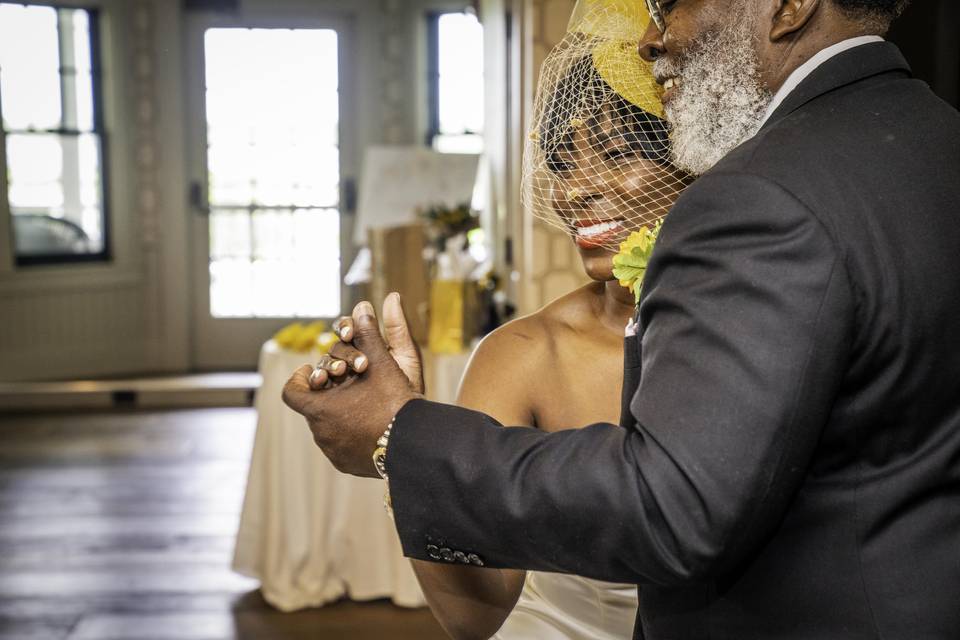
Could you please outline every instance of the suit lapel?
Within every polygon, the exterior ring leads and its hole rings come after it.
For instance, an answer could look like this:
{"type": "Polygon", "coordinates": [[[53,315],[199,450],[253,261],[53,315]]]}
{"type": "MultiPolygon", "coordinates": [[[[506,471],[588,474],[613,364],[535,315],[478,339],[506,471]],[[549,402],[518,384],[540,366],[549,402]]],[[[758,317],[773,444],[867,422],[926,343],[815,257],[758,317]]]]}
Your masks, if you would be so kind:
{"type": "Polygon", "coordinates": [[[624,361],[621,400],[620,426],[631,430],[634,426],[634,420],[630,411],[630,404],[640,384],[642,373],[642,345],[638,327],[638,334],[626,337],[624,343],[624,361]]]}
{"type": "Polygon", "coordinates": [[[834,90],[873,76],[894,71],[900,71],[911,75],[911,68],[898,48],[889,42],[875,42],[858,46],[843,52],[828,60],[818,67],[791,92],[763,126],[761,130],[782,119],[811,101],[834,90]]]}
{"type": "MultiPolygon", "coordinates": [[[[763,129],[784,118],[813,100],[832,91],[876,75],[897,71],[910,74],[910,67],[896,46],[887,42],[876,42],[858,46],[843,52],[825,62],[816,69],[793,90],[765,123],[763,129]]],[[[625,360],[620,425],[628,429],[634,427],[634,421],[630,409],[632,399],[640,384],[642,373],[642,338],[645,327],[640,323],[639,304],[635,319],[637,323],[637,336],[625,340],[625,360]]]]}

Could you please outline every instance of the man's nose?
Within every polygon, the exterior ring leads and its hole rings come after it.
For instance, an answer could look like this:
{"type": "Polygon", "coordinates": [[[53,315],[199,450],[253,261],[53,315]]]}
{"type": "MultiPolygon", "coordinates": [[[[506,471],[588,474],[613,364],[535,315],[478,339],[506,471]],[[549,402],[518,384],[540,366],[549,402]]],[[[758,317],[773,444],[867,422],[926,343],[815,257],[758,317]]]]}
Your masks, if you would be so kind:
{"type": "Polygon", "coordinates": [[[639,53],[642,58],[649,62],[653,62],[659,58],[664,53],[665,49],[663,41],[663,35],[656,26],[653,20],[650,20],[648,26],[639,43],[639,53]]]}

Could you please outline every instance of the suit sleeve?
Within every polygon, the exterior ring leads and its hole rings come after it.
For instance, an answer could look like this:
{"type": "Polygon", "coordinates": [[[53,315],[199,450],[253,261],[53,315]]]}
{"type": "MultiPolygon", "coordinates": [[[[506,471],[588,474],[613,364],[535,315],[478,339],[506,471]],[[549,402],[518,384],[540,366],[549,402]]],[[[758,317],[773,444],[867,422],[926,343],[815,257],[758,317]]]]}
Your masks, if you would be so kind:
{"type": "MultiPolygon", "coordinates": [[[[572,573],[609,581],[679,585],[708,578],[749,558],[784,515],[807,469],[840,384],[852,337],[853,302],[842,255],[821,222],[798,200],[774,183],[748,174],[728,173],[704,176],[678,201],[666,222],[646,276],[641,306],[642,376],[630,406],[634,428],[603,424],[551,434],[528,428],[505,429],[484,414],[424,401],[412,401],[398,413],[387,460],[396,524],[407,556],[450,561],[453,550],[474,555],[487,565],[572,573]]],[[[616,384],[622,372],[610,371],[610,384],[616,384]]]]}

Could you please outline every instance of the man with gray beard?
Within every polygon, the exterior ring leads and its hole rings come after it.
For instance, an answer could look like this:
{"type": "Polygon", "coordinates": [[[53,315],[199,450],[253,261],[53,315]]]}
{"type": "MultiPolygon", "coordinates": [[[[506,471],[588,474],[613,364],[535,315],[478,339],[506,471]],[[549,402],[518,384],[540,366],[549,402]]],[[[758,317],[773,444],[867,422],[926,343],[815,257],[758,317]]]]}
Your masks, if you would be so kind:
{"type": "MultiPolygon", "coordinates": [[[[638,316],[638,388],[625,390],[624,428],[605,424],[551,434],[529,429],[505,429],[483,414],[424,401],[405,375],[418,360],[402,322],[388,322],[389,351],[366,302],[357,308],[348,336],[370,358],[368,370],[325,392],[310,389],[308,366],[291,377],[284,399],[308,418],[315,440],[340,469],[360,475],[386,474],[399,534],[407,555],[424,560],[564,572],[640,585],[640,611],[634,637],[655,640],[823,639],[956,640],[960,632],[960,115],[914,78],[898,49],[880,38],[905,5],[905,0],[648,0],[653,19],[640,48],[665,87],[665,111],[673,123],[676,163],[701,176],[680,198],[667,218],[646,273],[638,316]]],[[[357,352],[344,343],[333,354],[353,362],[357,352]]]]}
{"type": "MultiPolygon", "coordinates": [[[[654,73],[659,78],[671,78],[670,100],[665,100],[664,108],[672,128],[671,142],[675,164],[694,175],[704,173],[735,147],[758,131],[772,96],[771,90],[760,80],[758,60],[751,31],[752,21],[747,18],[727,21],[698,38],[694,48],[682,61],[660,57],[654,61],[654,73]],[[684,80],[681,85],[678,80],[682,71],[684,80]]],[[[735,0],[729,8],[729,17],[749,18],[758,13],[763,6],[753,0],[735,0]]]]}

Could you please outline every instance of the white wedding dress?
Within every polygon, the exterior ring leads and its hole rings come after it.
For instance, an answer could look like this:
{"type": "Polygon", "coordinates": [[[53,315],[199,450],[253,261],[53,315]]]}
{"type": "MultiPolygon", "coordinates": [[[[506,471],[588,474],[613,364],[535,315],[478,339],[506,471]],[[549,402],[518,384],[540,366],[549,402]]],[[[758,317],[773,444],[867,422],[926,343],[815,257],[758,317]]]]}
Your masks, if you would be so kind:
{"type": "Polygon", "coordinates": [[[608,583],[577,576],[531,571],[526,574],[525,584],[517,604],[493,639],[502,640],[629,640],[632,636],[638,604],[638,590],[636,586],[608,583]]]}

